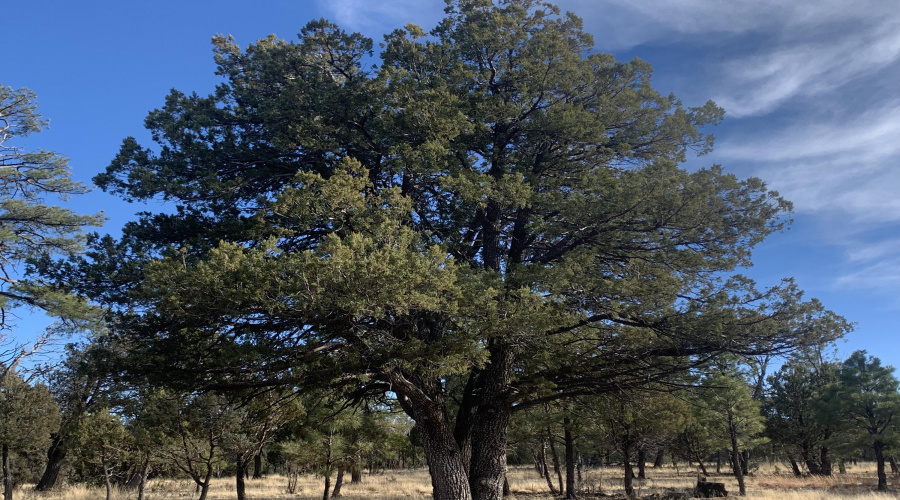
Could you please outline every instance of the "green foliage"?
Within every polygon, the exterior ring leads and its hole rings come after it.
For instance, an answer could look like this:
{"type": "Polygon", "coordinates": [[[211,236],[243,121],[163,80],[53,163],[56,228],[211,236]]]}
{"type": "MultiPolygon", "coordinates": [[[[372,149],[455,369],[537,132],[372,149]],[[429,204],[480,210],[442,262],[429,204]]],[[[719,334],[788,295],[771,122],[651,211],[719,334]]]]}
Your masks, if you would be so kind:
{"type": "Polygon", "coordinates": [[[800,458],[811,474],[831,475],[831,465],[828,450],[836,439],[839,426],[825,416],[824,405],[828,387],[836,382],[838,363],[823,359],[821,349],[811,349],[796,353],[774,374],[768,377],[769,389],[764,404],[764,413],[766,417],[766,435],[793,459],[800,458]]]}
{"type": "MultiPolygon", "coordinates": [[[[89,259],[56,274],[66,285],[114,307],[115,338],[126,347],[120,370],[193,390],[300,384],[304,387],[327,385],[354,399],[391,392],[421,428],[424,446],[459,451],[463,458],[449,462],[460,470],[470,447],[492,447],[470,456],[496,462],[473,470],[502,473],[509,413],[560,399],[643,386],[697,366],[720,353],[778,353],[841,336],[850,326],[789,282],[764,290],[734,272],[749,263],[753,245],[785,226],[790,205],[758,179],[740,180],[717,166],[689,172],[679,167],[689,151],[708,152],[713,138],[701,130],[721,120],[723,111],[712,103],[690,108],[652,88],[650,65],[640,60],[621,62],[593,51],[577,17],[533,0],[501,2],[459,0],[448,4],[447,17],[428,33],[412,25],[386,36],[380,66],[370,69],[361,62],[371,55],[372,41],[322,20],[309,23],[293,43],[270,36],[243,49],[226,36],[212,40],[221,83],[208,97],[174,91],[145,121],[157,146],[146,148],[130,137],[96,184],[129,200],[168,199],[178,207],[173,214],[147,214],[125,228],[122,241],[97,240],[89,259]],[[80,279],[99,270],[123,271],[103,287],[80,279]],[[454,396],[456,419],[448,414],[454,396]]],[[[501,484],[495,478],[470,484],[501,484]]]]}
{"type": "Polygon", "coordinates": [[[883,366],[878,358],[867,355],[866,351],[855,351],[848,359],[843,362],[837,374],[837,381],[829,387],[823,399],[819,417],[833,425],[854,432],[852,443],[859,447],[870,447],[873,440],[881,441],[883,445],[897,444],[897,421],[900,416],[900,394],[898,394],[898,380],[893,374],[893,367],[883,366]]]}
{"type": "Polygon", "coordinates": [[[30,480],[35,472],[22,467],[40,462],[39,458],[50,442],[51,434],[57,431],[60,421],[58,406],[45,385],[31,385],[12,370],[4,370],[0,383],[0,444],[8,453],[13,465],[9,472],[13,476],[7,480],[13,485],[23,480],[30,480]]]}
{"type": "Polygon", "coordinates": [[[84,193],[87,189],[79,183],[72,181],[66,159],[58,154],[41,150],[29,152],[16,145],[14,140],[42,130],[48,123],[38,113],[35,94],[27,89],[15,89],[0,85],[0,284],[0,311],[4,312],[0,318],[4,322],[9,308],[23,305],[42,308],[52,315],[72,320],[92,319],[91,311],[84,301],[41,282],[39,278],[21,280],[22,266],[47,254],[70,255],[81,250],[83,241],[81,230],[86,226],[99,225],[103,220],[102,215],[79,215],[68,209],[50,204],[50,199],[66,200],[69,195],[84,193]]]}

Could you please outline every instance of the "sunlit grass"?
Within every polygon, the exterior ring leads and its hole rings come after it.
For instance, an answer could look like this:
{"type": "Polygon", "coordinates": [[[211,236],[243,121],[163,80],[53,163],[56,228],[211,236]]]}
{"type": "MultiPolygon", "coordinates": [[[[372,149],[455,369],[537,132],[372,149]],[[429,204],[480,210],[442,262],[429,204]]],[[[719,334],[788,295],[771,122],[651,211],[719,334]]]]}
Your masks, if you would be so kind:
{"type": "MultiPolygon", "coordinates": [[[[889,476],[890,494],[875,493],[874,464],[862,463],[848,468],[848,472],[830,477],[794,477],[785,465],[771,464],[761,468],[747,480],[748,499],[768,500],[870,500],[898,498],[897,490],[900,486],[900,477],[889,476]]],[[[349,483],[349,474],[342,490],[342,500],[422,500],[431,498],[431,485],[427,471],[420,469],[388,471],[376,474],[366,474],[362,483],[349,483]]],[[[322,477],[310,475],[300,476],[295,494],[287,493],[287,478],[272,474],[263,479],[245,481],[249,500],[317,500],[322,498],[324,483],[322,477]]],[[[666,466],[658,469],[648,468],[646,480],[635,480],[635,489],[639,498],[661,493],[690,490],[696,482],[696,471],[692,468],[666,466]]],[[[621,467],[595,467],[583,472],[581,485],[588,497],[622,498],[623,492],[621,467]]],[[[548,492],[546,481],[531,468],[514,466],[508,475],[513,499],[548,500],[553,498],[548,492]]],[[[15,498],[22,500],[99,500],[105,498],[105,489],[72,485],[55,492],[37,493],[27,484],[16,492],[15,498]]],[[[198,496],[191,481],[167,479],[150,481],[145,492],[145,500],[195,500],[198,496]]],[[[228,500],[236,498],[234,477],[223,477],[212,481],[208,500],[228,500]]],[[[737,483],[729,474],[713,474],[710,480],[725,483],[730,493],[737,494],[737,483]]],[[[135,500],[137,492],[117,490],[113,494],[113,500],[135,500]]]]}

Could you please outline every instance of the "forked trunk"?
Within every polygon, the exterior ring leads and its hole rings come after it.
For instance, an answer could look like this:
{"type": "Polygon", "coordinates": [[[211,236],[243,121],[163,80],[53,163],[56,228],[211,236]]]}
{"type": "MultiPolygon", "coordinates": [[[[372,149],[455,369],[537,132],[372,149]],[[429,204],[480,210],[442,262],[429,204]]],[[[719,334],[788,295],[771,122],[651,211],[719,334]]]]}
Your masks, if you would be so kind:
{"type": "Polygon", "coordinates": [[[35,488],[36,491],[47,491],[54,488],[57,484],[64,460],[67,454],[67,447],[64,438],[60,433],[53,434],[51,444],[47,451],[47,464],[43,473],[35,488]]]}
{"type": "Polygon", "coordinates": [[[470,491],[468,477],[449,423],[446,418],[440,418],[439,412],[432,411],[427,413],[415,407],[403,407],[417,423],[421,431],[421,440],[429,470],[432,484],[434,500],[471,500],[472,496],[470,491]]]}

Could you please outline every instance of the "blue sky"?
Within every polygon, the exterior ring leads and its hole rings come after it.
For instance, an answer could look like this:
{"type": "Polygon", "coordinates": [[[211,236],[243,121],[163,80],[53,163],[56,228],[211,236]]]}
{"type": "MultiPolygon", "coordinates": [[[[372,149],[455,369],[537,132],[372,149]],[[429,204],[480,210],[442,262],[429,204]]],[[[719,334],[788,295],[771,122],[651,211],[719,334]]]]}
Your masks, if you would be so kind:
{"type": "MultiPolygon", "coordinates": [[[[699,105],[711,98],[726,109],[726,121],[716,129],[717,143],[714,153],[688,162],[690,167],[719,163],[739,176],[759,176],[796,205],[791,230],[772,236],[755,251],[755,266],[746,273],[764,285],[776,284],[781,277],[793,276],[810,297],[818,297],[829,308],[857,323],[857,329],[839,347],[842,356],[861,348],[900,368],[900,167],[900,11],[895,0],[814,0],[560,0],[557,5],[582,17],[598,51],[611,52],[621,59],[640,57],[655,66],[654,83],[661,92],[673,92],[688,105],[699,105]]],[[[142,125],[147,112],[161,105],[170,88],[207,94],[217,84],[209,39],[216,33],[232,34],[242,46],[272,33],[289,40],[311,19],[324,17],[380,41],[382,34],[411,22],[430,29],[443,15],[443,0],[286,0],[253,2],[222,0],[132,2],[88,0],[78,2],[32,0],[4,4],[4,56],[0,68],[0,84],[34,89],[51,128],[26,140],[29,147],[53,150],[70,157],[74,176],[86,184],[111,161],[122,139],[131,134],[146,144],[151,143],[142,125]]],[[[128,204],[98,190],[69,202],[80,212],[104,211],[110,219],[103,231],[114,232],[137,211],[158,208],[128,204]]],[[[23,314],[17,335],[28,336],[42,323],[23,314]]]]}

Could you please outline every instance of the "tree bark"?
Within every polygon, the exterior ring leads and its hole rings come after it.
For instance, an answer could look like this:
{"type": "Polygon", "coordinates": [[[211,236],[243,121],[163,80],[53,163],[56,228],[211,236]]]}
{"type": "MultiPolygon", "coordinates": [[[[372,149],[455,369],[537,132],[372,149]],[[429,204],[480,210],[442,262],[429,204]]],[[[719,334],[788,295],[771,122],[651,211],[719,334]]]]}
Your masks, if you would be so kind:
{"type": "Polygon", "coordinates": [[[145,489],[150,467],[150,452],[145,452],[141,466],[140,471],[140,478],[137,489],[138,489],[137,500],[143,500],[144,496],[145,489]]]}
{"type": "Polygon", "coordinates": [[[398,402],[403,409],[417,424],[421,432],[422,443],[432,483],[433,493],[433,500],[472,500],[466,468],[461,459],[460,450],[455,439],[453,429],[449,423],[443,398],[441,380],[409,377],[395,371],[387,371],[383,373],[398,395],[398,402]]]}
{"type": "Polygon", "coordinates": [[[637,459],[638,469],[638,479],[646,479],[645,468],[645,460],[646,462],[645,450],[641,447],[638,451],[637,459]]]}
{"type": "Polygon", "coordinates": [[[512,410],[507,400],[512,374],[514,355],[513,348],[501,340],[491,340],[488,347],[490,355],[489,361],[478,381],[478,408],[473,421],[471,437],[471,460],[468,471],[469,475],[469,483],[473,500],[501,500],[503,495],[502,490],[507,468],[506,456],[507,446],[507,433],[512,410]]]}
{"type": "Polygon", "coordinates": [[[549,437],[541,441],[540,460],[542,467],[542,475],[546,480],[548,487],[552,495],[556,495],[557,493],[550,476],[549,468],[546,459],[546,450],[548,446],[549,437]]]}
{"type": "Polygon", "coordinates": [[[709,476],[709,474],[703,462],[702,457],[699,452],[695,452],[695,457],[697,461],[699,467],[701,471],[704,476],[709,476]]]}
{"type": "Polygon", "coordinates": [[[741,462],[742,457],[738,445],[736,424],[734,420],[734,415],[729,411],[727,416],[731,445],[731,454],[732,468],[739,487],[739,493],[742,497],[746,495],[746,488],[744,479],[743,468],[741,462]]]}
{"type": "Polygon", "coordinates": [[[887,478],[885,468],[884,443],[879,439],[874,441],[873,446],[875,453],[877,465],[878,491],[887,491],[887,478]]]}
{"type": "Polygon", "coordinates": [[[662,447],[657,450],[653,466],[654,468],[658,468],[662,467],[664,462],[665,448],[662,448],[662,447]]]}
{"type": "Polygon", "coordinates": [[[633,487],[634,472],[631,463],[631,453],[630,446],[624,444],[620,450],[622,454],[624,465],[624,488],[626,497],[630,498],[634,498],[634,485],[633,487]]]}
{"type": "Polygon", "coordinates": [[[236,461],[236,472],[235,476],[236,480],[236,492],[237,500],[246,500],[246,492],[245,481],[247,465],[244,460],[245,459],[239,457],[236,461]]]}
{"type": "Polygon", "coordinates": [[[53,434],[51,444],[47,451],[47,464],[43,473],[35,488],[36,491],[47,491],[56,487],[64,460],[67,454],[67,447],[64,437],[58,433],[53,434]]]}
{"type": "Polygon", "coordinates": [[[894,456],[890,456],[889,458],[888,456],[888,462],[890,465],[892,474],[900,474],[900,469],[894,456]]]}
{"type": "Polygon", "coordinates": [[[571,423],[569,417],[564,417],[564,435],[565,449],[566,471],[566,479],[565,498],[569,499],[576,498],[575,483],[575,455],[574,440],[571,429],[571,423]]]}
{"type": "Polygon", "coordinates": [[[802,471],[801,471],[797,462],[793,457],[789,458],[792,469],[793,474],[797,477],[801,477],[802,475],[802,471]]]}
{"type": "Polygon", "coordinates": [[[338,468],[337,474],[334,487],[332,494],[333,497],[340,497],[346,468],[342,463],[338,468]]]}
{"type": "Polygon", "coordinates": [[[351,484],[362,483],[362,471],[360,467],[355,466],[351,468],[351,484]]]}
{"type": "Polygon", "coordinates": [[[202,483],[197,484],[200,492],[198,500],[206,500],[208,493],[211,480],[213,473],[213,469],[211,465],[207,469],[206,474],[202,482],[202,483]]]}
{"type": "Polygon", "coordinates": [[[820,448],[820,462],[821,466],[820,470],[822,476],[831,476],[833,473],[833,467],[831,461],[829,457],[829,449],[824,446],[820,448]]]}
{"type": "Polygon", "coordinates": [[[112,484],[110,475],[110,471],[106,460],[105,453],[101,453],[101,464],[103,472],[105,482],[106,490],[106,500],[111,500],[111,496],[112,484]]]}
{"type": "Polygon", "coordinates": [[[324,475],[324,490],[322,500],[329,500],[330,496],[331,480],[330,473],[326,472],[324,475]]]}
{"type": "Polygon", "coordinates": [[[262,449],[254,455],[254,465],[252,477],[254,480],[262,478],[262,467],[263,463],[262,456],[262,449]]]}
{"type": "Polygon", "coordinates": [[[0,462],[2,462],[3,484],[3,492],[4,500],[12,500],[13,496],[13,481],[10,468],[9,459],[9,451],[8,446],[5,442],[0,448],[0,462]]]}
{"type": "Polygon", "coordinates": [[[563,477],[561,472],[559,455],[558,455],[553,437],[552,436],[551,430],[548,426],[547,431],[548,439],[551,452],[552,464],[553,462],[554,471],[557,477],[559,489],[557,490],[561,493],[564,492],[564,486],[563,477]]]}

